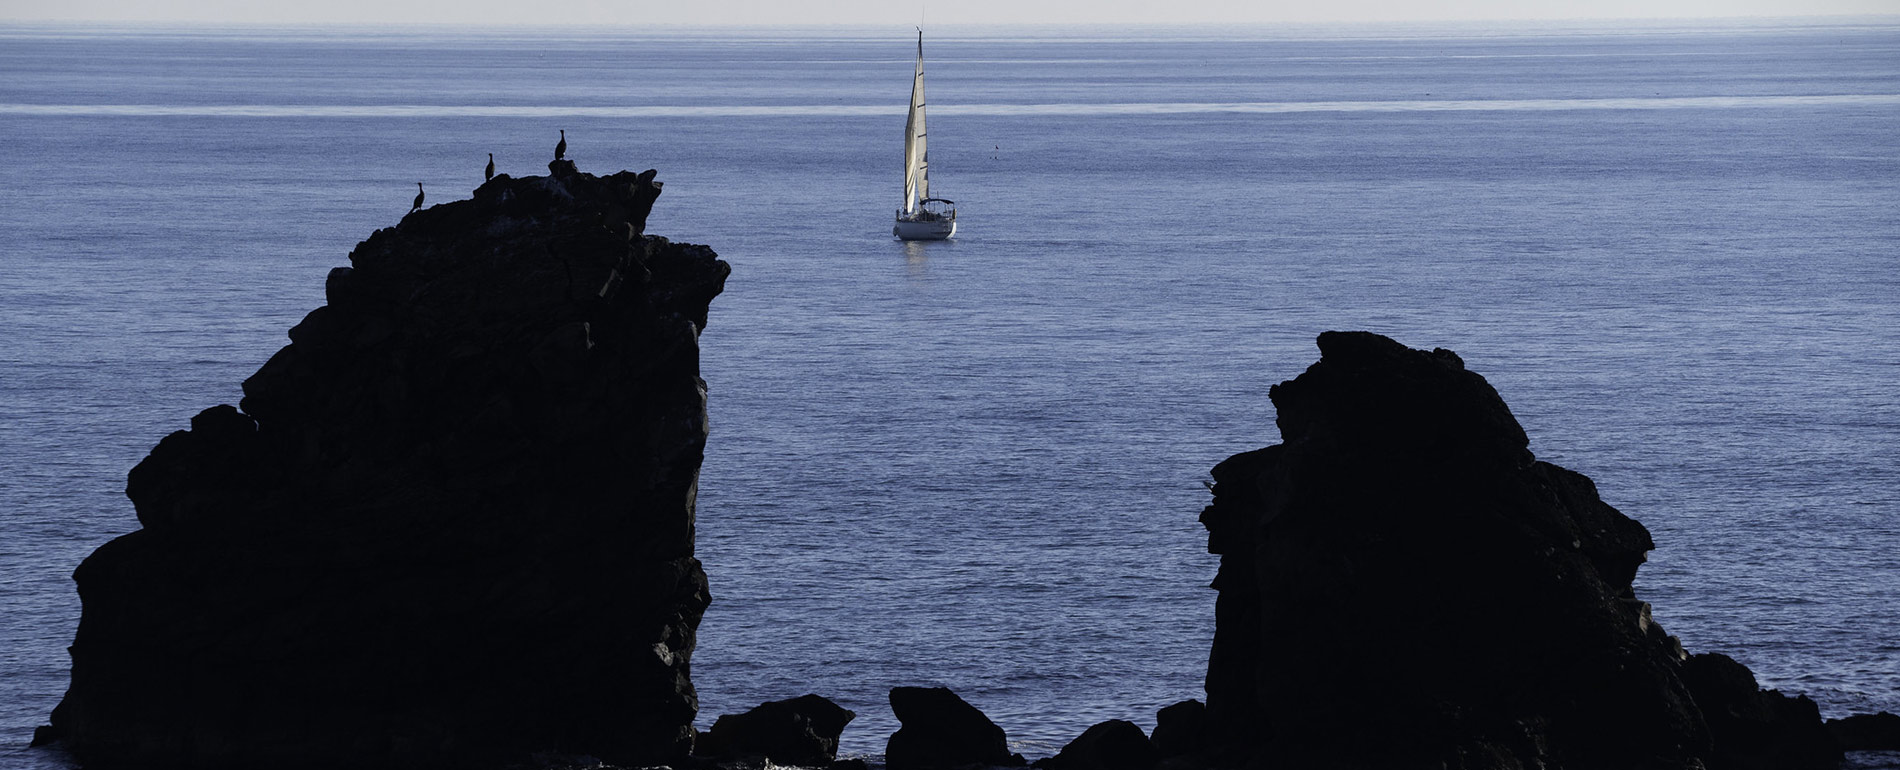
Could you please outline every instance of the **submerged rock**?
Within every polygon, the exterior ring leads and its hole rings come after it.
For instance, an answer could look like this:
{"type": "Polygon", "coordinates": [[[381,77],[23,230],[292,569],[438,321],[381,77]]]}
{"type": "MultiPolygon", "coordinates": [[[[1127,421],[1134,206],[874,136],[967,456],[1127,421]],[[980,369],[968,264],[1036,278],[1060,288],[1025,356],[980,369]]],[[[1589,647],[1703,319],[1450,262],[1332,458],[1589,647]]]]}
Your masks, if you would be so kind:
{"type": "Polygon", "coordinates": [[[289,332],[292,340],[244,384],[243,408],[212,407],[163,440],[127,479],[142,529],[102,545],[76,572],[84,613],[72,650],[72,682],[46,736],[64,741],[90,767],[492,767],[547,752],[650,765],[687,758],[697,703],[688,668],[707,594],[706,578],[694,554],[694,498],[707,425],[696,338],[730,268],[709,249],[642,234],[659,186],[651,172],[593,177],[565,164],[548,177],[494,177],[469,199],[419,211],[364,241],[326,283],[328,301],[289,332]]]}
{"type": "MultiPolygon", "coordinates": [[[[1297,378],[1271,388],[1284,443],[1235,456],[1215,467],[1214,501],[1203,514],[1211,551],[1220,555],[1216,634],[1206,683],[1213,761],[1341,768],[1724,768],[1745,750],[1725,717],[1712,715],[1682,650],[1634,595],[1631,582],[1653,545],[1647,530],[1600,500],[1589,478],[1533,458],[1525,433],[1494,390],[1449,350],[1419,351],[1374,334],[1329,332],[1319,337],[1322,359],[1297,378]]],[[[1818,728],[1818,716],[1764,694],[1761,703],[1737,711],[1751,730],[1771,731],[1791,742],[1780,767],[1824,767],[1841,756],[1818,728]]],[[[1740,697],[1724,683],[1724,703],[1740,697]]]]}
{"type": "Polygon", "coordinates": [[[767,702],[742,714],[719,716],[709,731],[699,736],[695,754],[710,758],[759,758],[780,765],[820,766],[835,760],[841,732],[857,715],[820,696],[809,694],[797,698],[767,702]]]}
{"type": "Polygon", "coordinates": [[[1022,766],[1026,763],[1021,756],[1008,751],[1006,733],[980,711],[947,688],[897,687],[890,692],[890,704],[901,726],[887,742],[886,765],[889,770],[949,770],[969,767],[1022,766]]]}

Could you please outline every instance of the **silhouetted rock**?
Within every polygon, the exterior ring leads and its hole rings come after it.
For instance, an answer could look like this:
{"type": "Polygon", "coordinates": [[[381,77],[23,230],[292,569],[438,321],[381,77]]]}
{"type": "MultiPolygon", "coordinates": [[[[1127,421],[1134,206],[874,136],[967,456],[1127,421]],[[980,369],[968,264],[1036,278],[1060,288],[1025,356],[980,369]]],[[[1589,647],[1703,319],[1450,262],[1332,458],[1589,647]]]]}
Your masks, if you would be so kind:
{"type": "Polygon", "coordinates": [[[1021,766],[1026,763],[1021,756],[1009,753],[1005,732],[980,711],[946,688],[896,687],[890,693],[891,708],[902,726],[887,742],[886,763],[888,770],[943,770],[976,766],[1021,766]]]}
{"type": "Polygon", "coordinates": [[[700,735],[695,753],[702,757],[721,758],[764,758],[776,764],[815,766],[831,763],[835,759],[840,733],[857,715],[818,695],[809,694],[796,698],[765,703],[742,714],[719,716],[709,731],[700,735]]]}
{"type": "MultiPolygon", "coordinates": [[[[1601,501],[1588,477],[1534,459],[1523,430],[1494,390],[1449,350],[1417,351],[1375,334],[1330,332],[1319,336],[1322,359],[1297,378],[1270,389],[1284,443],[1234,456],[1215,468],[1214,502],[1203,513],[1212,552],[1220,554],[1216,635],[1207,677],[1208,717],[1220,761],[1353,768],[1692,768],[1705,761],[1712,770],[1743,749],[1718,717],[1707,720],[1685,679],[1682,648],[1657,625],[1630,586],[1652,543],[1646,529],[1601,501]]],[[[1818,716],[1762,701],[1742,711],[1797,743],[1818,727],[1818,716]]],[[[1827,747],[1803,743],[1785,753],[1791,763],[1825,755],[1827,747]]]]}
{"type": "Polygon", "coordinates": [[[1749,668],[1723,654],[1696,654],[1683,663],[1681,675],[1710,729],[1714,751],[1706,758],[1710,770],[1778,770],[1784,768],[1832,768],[1842,760],[1841,747],[1822,723],[1817,705],[1805,696],[1788,697],[1775,690],[1762,690],[1749,668]]]}
{"type": "Polygon", "coordinates": [[[1883,711],[1872,715],[1860,714],[1839,719],[1827,720],[1826,727],[1843,749],[1851,751],[1900,751],[1900,716],[1883,711]]]}
{"type": "Polygon", "coordinates": [[[1037,761],[1034,766],[1048,770],[1147,770],[1157,763],[1159,755],[1139,726],[1124,720],[1110,720],[1090,727],[1081,735],[1066,745],[1056,756],[1037,761]]]}
{"type": "Polygon", "coordinates": [[[1165,758],[1199,753],[1206,748],[1206,709],[1204,704],[1197,700],[1187,700],[1162,708],[1157,714],[1156,727],[1150,739],[1158,757],[1165,758]]]}
{"type": "Polygon", "coordinates": [[[598,177],[569,169],[557,178],[496,176],[467,200],[422,209],[364,241],[326,283],[328,301],[289,332],[292,340],[244,384],[243,410],[214,406],[165,439],[129,474],[127,490],[143,528],[103,545],[75,573],[83,603],[69,690],[50,729],[91,767],[295,768],[494,767],[543,751],[651,765],[687,758],[697,703],[688,668],[708,590],[694,547],[694,495],[706,433],[704,385],[698,375],[697,336],[730,268],[708,249],[641,234],[659,186],[650,173],[598,177]]]}

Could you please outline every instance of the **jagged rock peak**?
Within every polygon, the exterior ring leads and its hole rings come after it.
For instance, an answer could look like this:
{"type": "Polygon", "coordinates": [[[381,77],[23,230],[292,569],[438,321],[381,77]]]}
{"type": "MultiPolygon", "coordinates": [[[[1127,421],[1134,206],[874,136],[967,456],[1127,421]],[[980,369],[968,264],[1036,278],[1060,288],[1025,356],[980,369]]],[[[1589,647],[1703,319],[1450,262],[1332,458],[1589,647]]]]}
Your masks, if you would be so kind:
{"type": "Polygon", "coordinates": [[[642,765],[686,760],[698,701],[688,675],[697,623],[708,601],[705,576],[693,554],[694,497],[706,433],[704,382],[699,379],[697,337],[730,269],[710,249],[643,234],[659,186],[652,171],[595,176],[564,165],[551,177],[494,177],[467,200],[429,207],[369,236],[326,281],[327,302],[290,331],[291,342],[245,382],[242,409],[212,407],[160,443],[127,478],[142,528],[100,547],[76,572],[84,613],[73,648],[73,683],[47,730],[92,766],[492,768],[544,751],[642,765]]]}
{"type": "Polygon", "coordinates": [[[1506,405],[1481,375],[1466,370],[1460,356],[1449,350],[1416,351],[1388,338],[1368,332],[1325,332],[1317,340],[1323,357],[1298,378],[1272,387],[1269,394],[1278,409],[1278,424],[1286,441],[1295,442],[1317,436],[1367,452],[1417,451],[1451,465],[1479,461],[1521,467],[1532,462],[1528,438],[1506,405]]]}

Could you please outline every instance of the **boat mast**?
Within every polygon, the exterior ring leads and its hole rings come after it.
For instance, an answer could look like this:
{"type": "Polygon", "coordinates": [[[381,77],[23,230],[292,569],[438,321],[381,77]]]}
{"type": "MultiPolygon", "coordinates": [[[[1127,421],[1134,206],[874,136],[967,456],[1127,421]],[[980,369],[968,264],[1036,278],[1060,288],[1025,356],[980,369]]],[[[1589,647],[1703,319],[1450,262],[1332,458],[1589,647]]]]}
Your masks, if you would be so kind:
{"type": "Polygon", "coordinates": [[[925,105],[924,72],[921,29],[919,29],[916,62],[906,129],[905,154],[906,171],[904,211],[906,215],[914,214],[921,201],[929,197],[925,105]]]}

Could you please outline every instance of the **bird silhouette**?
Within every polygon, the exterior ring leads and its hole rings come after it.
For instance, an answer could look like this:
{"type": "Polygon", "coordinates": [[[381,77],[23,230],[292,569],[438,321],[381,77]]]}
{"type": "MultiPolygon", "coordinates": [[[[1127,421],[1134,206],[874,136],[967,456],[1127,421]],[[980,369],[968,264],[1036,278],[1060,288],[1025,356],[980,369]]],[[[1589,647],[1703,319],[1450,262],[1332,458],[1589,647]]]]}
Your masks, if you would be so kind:
{"type": "Polygon", "coordinates": [[[565,132],[561,129],[561,138],[555,149],[555,160],[562,160],[566,151],[567,145],[565,138],[565,132]]]}
{"type": "Polygon", "coordinates": [[[492,153],[488,153],[488,162],[484,172],[484,182],[491,180],[494,175],[495,167],[492,153]]]}
{"type": "Polygon", "coordinates": [[[413,213],[420,209],[424,201],[424,194],[422,186],[422,183],[418,182],[418,193],[414,200],[410,214],[413,213]]]}

